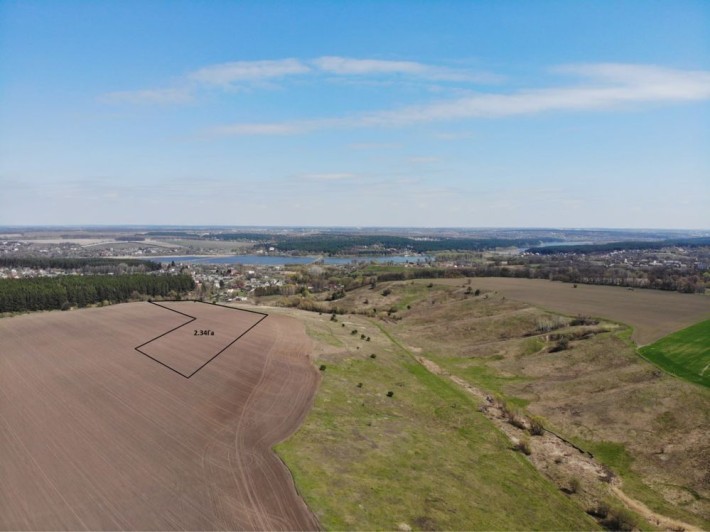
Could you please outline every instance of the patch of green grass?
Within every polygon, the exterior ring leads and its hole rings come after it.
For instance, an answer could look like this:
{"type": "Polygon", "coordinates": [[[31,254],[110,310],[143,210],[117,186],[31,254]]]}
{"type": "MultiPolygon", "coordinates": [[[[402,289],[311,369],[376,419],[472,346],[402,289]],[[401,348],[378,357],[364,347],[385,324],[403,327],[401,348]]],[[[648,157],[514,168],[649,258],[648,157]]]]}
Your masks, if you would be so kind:
{"type": "Polygon", "coordinates": [[[709,319],[665,337],[653,344],[643,347],[639,351],[643,357],[670,373],[686,380],[710,388],[710,321],[709,319]]]}
{"type": "Polygon", "coordinates": [[[486,360],[476,359],[446,358],[431,355],[426,356],[446,369],[451,373],[462,378],[471,384],[487,392],[493,393],[503,399],[512,406],[519,408],[524,408],[529,404],[528,400],[509,395],[505,393],[505,386],[511,383],[524,382],[528,380],[524,377],[516,376],[503,376],[493,368],[486,364],[486,360]]]}
{"type": "Polygon", "coordinates": [[[534,354],[538,352],[546,346],[545,342],[541,339],[537,337],[531,337],[523,341],[521,347],[521,352],[519,356],[526,356],[534,354]]]}
{"type": "MultiPolygon", "coordinates": [[[[275,448],[292,472],[299,491],[326,529],[395,529],[404,524],[416,529],[596,529],[596,523],[579,507],[539,474],[525,457],[511,450],[507,439],[478,409],[475,401],[452,383],[427,371],[387,332],[389,348],[380,349],[376,360],[359,353],[329,361],[313,408],[297,433],[275,448]],[[387,391],[394,391],[393,397],[387,397],[387,391]]],[[[377,341],[386,341],[385,337],[378,335],[377,341]]]]}
{"type": "Polygon", "coordinates": [[[327,325],[322,328],[317,330],[314,327],[306,326],[307,334],[313,338],[320,341],[332,346],[337,347],[342,347],[344,344],[335,336],[327,325]]]}

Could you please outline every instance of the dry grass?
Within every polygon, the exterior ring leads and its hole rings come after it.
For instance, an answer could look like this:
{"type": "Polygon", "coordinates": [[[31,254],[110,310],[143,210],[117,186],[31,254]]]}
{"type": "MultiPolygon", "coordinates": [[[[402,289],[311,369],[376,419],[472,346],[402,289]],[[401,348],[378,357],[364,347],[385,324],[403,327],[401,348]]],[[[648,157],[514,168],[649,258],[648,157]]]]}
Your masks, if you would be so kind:
{"type": "MultiPolygon", "coordinates": [[[[541,280],[506,278],[473,278],[471,287],[498,292],[505,297],[535,305],[541,308],[574,316],[579,315],[597,316],[629,325],[634,329],[632,337],[639,345],[649,344],[677,330],[687,327],[710,317],[710,297],[698,294],[688,294],[651,290],[631,290],[619,287],[580,285],[576,288],[571,284],[541,280]]],[[[460,286],[465,282],[460,279],[435,280],[435,285],[460,286]]],[[[416,283],[425,283],[419,279],[416,283]]]]}

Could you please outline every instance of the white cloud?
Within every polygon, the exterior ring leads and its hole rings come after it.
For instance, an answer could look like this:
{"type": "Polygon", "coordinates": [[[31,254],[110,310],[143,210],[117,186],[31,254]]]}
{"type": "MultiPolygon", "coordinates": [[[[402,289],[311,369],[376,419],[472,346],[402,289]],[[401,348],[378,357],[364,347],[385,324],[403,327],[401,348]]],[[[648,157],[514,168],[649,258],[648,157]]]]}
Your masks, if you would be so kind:
{"type": "Polygon", "coordinates": [[[154,89],[131,91],[121,91],[108,93],[101,96],[99,100],[109,103],[151,104],[182,104],[190,102],[193,98],[192,90],[186,88],[167,88],[163,89],[154,89]]]}
{"type": "Polygon", "coordinates": [[[399,74],[442,81],[478,82],[485,83],[498,82],[503,78],[487,73],[476,73],[468,71],[430,65],[418,62],[349,58],[334,56],[325,56],[313,60],[313,64],[322,71],[332,74],[346,76],[363,76],[399,74]]]}
{"type": "Polygon", "coordinates": [[[191,101],[195,92],[200,88],[213,87],[228,89],[242,85],[253,86],[260,83],[263,88],[267,83],[298,75],[329,75],[342,80],[355,76],[361,80],[366,77],[373,83],[391,83],[391,79],[377,80],[371,78],[398,76],[399,83],[405,77],[435,81],[448,81],[486,83],[501,81],[501,77],[485,73],[477,73],[409,61],[394,61],[370,59],[358,59],[333,56],[324,56],[308,61],[292,58],[273,60],[245,61],[230,62],[206,66],[188,73],[179,82],[183,87],[114,92],[101,96],[100,100],[113,103],[165,103],[170,104],[185,103],[191,101]]]}
{"type": "Polygon", "coordinates": [[[296,59],[284,59],[280,60],[242,61],[226,63],[208,66],[187,74],[189,79],[198,83],[209,85],[229,85],[236,82],[243,82],[267,80],[271,80],[292,75],[309,73],[311,69],[307,65],[296,59]]]}
{"type": "Polygon", "coordinates": [[[316,123],[304,122],[285,122],[281,123],[241,123],[214,127],[207,130],[206,133],[209,136],[250,135],[285,135],[303,133],[317,128],[316,123]]]}
{"type": "MultiPolygon", "coordinates": [[[[581,76],[587,82],[573,86],[528,90],[503,94],[479,94],[427,104],[373,112],[353,117],[277,123],[267,125],[280,131],[298,133],[327,128],[401,126],[430,122],[523,115],[554,111],[608,109],[630,104],[657,103],[669,103],[706,100],[710,99],[710,71],[686,71],[646,65],[594,64],[561,67],[556,70],[581,76]]],[[[226,127],[238,134],[239,124],[226,127]]]]}
{"type": "Polygon", "coordinates": [[[343,75],[358,75],[392,73],[420,74],[426,71],[427,67],[421,63],[406,61],[394,61],[363,59],[355,59],[332,56],[326,56],[315,59],[313,62],[319,69],[331,73],[343,75]]]}

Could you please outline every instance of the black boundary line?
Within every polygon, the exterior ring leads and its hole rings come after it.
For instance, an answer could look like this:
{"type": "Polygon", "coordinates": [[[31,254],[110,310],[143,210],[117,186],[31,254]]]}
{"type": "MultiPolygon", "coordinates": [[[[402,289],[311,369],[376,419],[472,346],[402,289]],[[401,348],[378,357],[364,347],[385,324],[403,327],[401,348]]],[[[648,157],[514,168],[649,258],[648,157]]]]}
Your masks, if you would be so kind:
{"type": "Polygon", "coordinates": [[[140,348],[181,328],[196,320],[198,318],[188,314],[178,311],[151,301],[149,303],[161,308],[177,313],[190,318],[188,321],[166,332],[161,334],[146,342],[134,348],[138,352],[187,379],[193,376],[223,352],[255,327],[269,315],[261,312],[213,303],[206,303],[202,301],[192,300],[162,300],[165,302],[190,302],[201,303],[213,306],[261,315],[262,317],[245,331],[209,359],[189,375],[186,375],[165,363],[144,352],[140,348]]]}
{"type": "MultiPolygon", "coordinates": [[[[244,312],[252,313],[264,316],[268,316],[268,314],[263,312],[231,306],[229,306],[217,303],[210,303],[198,300],[180,299],[173,299],[169,300],[161,300],[161,302],[188,302],[199,303],[211,306],[217,306],[222,308],[244,312]]],[[[161,306],[157,303],[153,302],[151,303],[161,306]]],[[[167,306],[162,308],[168,308],[167,306]]]]}
{"type": "Polygon", "coordinates": [[[265,319],[269,315],[263,315],[259,320],[245,331],[226,346],[193,372],[186,378],[190,378],[203,368],[228,348],[250,331],[265,319]]]}

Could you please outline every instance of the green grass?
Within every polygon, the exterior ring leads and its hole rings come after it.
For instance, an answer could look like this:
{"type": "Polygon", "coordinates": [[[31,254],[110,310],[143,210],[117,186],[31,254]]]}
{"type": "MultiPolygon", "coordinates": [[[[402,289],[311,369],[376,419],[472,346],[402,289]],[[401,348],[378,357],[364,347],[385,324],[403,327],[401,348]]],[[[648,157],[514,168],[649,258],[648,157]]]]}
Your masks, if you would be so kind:
{"type": "Polygon", "coordinates": [[[469,359],[440,357],[432,354],[427,354],[427,358],[431,359],[451,373],[457,375],[473,385],[487,392],[492,393],[503,399],[509,404],[518,408],[524,408],[530,403],[527,400],[506,394],[504,389],[507,384],[518,382],[524,382],[530,379],[518,376],[503,376],[493,368],[487,365],[485,359],[469,359]]]}
{"type": "Polygon", "coordinates": [[[710,320],[707,320],[667,336],[653,344],[643,347],[639,351],[643,357],[670,373],[691,382],[710,387],[710,320]]]}
{"type": "Polygon", "coordinates": [[[344,345],[332,332],[329,326],[325,325],[322,330],[317,330],[314,328],[307,326],[307,331],[308,335],[319,341],[323,342],[334,347],[341,347],[344,345]]]}
{"type": "Polygon", "coordinates": [[[354,353],[329,361],[313,408],[299,431],[276,449],[292,472],[299,491],[326,529],[397,529],[402,523],[417,529],[596,529],[596,523],[573,502],[539,474],[525,457],[509,448],[509,442],[477,408],[476,402],[467,394],[448,381],[428,372],[391,336],[377,334],[377,359],[370,359],[367,353],[354,353]],[[386,395],[388,390],[395,393],[390,399],[386,395]]]}

